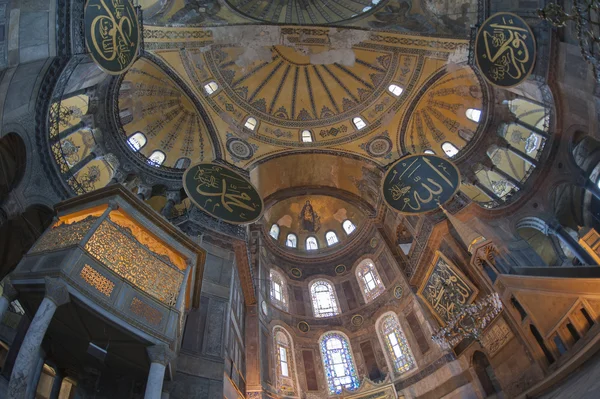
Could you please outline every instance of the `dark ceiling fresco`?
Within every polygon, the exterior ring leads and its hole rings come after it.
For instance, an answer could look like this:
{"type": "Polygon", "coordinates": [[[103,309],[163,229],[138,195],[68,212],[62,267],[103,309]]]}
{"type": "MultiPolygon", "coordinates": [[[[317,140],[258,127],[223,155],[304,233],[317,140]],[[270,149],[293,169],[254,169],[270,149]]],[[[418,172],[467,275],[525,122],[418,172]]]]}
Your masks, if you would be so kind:
{"type": "Polygon", "coordinates": [[[467,37],[470,25],[476,21],[477,7],[475,0],[422,0],[418,1],[402,0],[225,0],[221,2],[217,0],[140,0],[140,4],[144,10],[144,23],[148,25],[163,26],[215,26],[235,24],[261,23],[295,25],[343,25],[361,28],[448,36],[467,37]]]}

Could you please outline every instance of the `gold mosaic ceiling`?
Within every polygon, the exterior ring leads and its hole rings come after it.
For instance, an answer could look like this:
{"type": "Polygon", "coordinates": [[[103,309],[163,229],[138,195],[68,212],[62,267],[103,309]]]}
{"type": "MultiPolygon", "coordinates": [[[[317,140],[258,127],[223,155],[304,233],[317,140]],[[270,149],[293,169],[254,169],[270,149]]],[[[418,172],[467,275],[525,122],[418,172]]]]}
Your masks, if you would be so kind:
{"type": "Polygon", "coordinates": [[[344,29],[281,27],[275,29],[240,27],[206,29],[200,28],[169,28],[148,26],[145,30],[145,45],[171,73],[177,74],[193,91],[205,109],[218,135],[220,152],[226,160],[242,168],[252,168],[259,162],[281,155],[316,150],[368,159],[385,166],[407,152],[421,152],[425,147],[419,131],[420,124],[429,132],[426,142],[439,146],[443,140],[451,141],[460,149],[468,142],[459,135],[459,131],[475,131],[478,125],[465,118],[466,108],[482,108],[481,84],[471,69],[455,64],[464,60],[467,42],[462,40],[419,37],[390,33],[374,33],[344,29]],[[210,95],[203,89],[208,82],[217,82],[218,90],[210,95]],[[311,131],[313,141],[308,143],[301,141],[301,132],[306,129],[311,131]],[[244,127],[248,117],[254,117],[258,123],[254,130],[244,127]],[[353,122],[354,117],[360,117],[367,125],[359,130],[353,122]],[[404,89],[397,97],[389,89],[391,83],[404,89]],[[415,111],[422,122],[414,122],[415,111]]]}

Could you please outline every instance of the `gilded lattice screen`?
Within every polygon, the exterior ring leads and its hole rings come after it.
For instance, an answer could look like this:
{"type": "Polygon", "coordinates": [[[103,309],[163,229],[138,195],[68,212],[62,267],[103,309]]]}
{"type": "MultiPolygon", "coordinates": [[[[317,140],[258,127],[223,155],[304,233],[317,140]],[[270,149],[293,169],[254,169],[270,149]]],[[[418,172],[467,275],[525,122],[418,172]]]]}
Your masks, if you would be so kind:
{"type": "Polygon", "coordinates": [[[90,216],[82,220],[69,224],[59,224],[54,226],[42,236],[30,251],[30,253],[35,253],[64,248],[75,245],[81,241],[85,235],[91,228],[93,224],[99,217],[90,216]]]}
{"type": "Polygon", "coordinates": [[[93,256],[114,272],[145,292],[151,295],[169,306],[175,306],[183,278],[183,273],[141,244],[132,236],[125,232],[109,220],[105,220],[99,227],[87,243],[85,249],[93,256]]]}

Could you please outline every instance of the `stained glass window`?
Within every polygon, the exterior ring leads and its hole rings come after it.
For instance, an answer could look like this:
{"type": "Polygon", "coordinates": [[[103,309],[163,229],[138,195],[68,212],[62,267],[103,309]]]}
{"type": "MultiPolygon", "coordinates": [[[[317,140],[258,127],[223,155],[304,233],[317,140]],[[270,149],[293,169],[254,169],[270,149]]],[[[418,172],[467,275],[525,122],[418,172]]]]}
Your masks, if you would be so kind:
{"type": "Polygon", "coordinates": [[[323,335],[320,342],[321,352],[330,393],[333,394],[340,394],[343,386],[349,390],[356,390],[359,386],[359,381],[355,365],[352,356],[350,345],[347,338],[339,332],[330,332],[323,335]]]}
{"type": "Polygon", "coordinates": [[[385,348],[386,356],[390,362],[396,375],[399,375],[408,371],[415,367],[415,362],[405,336],[400,325],[396,314],[392,313],[387,313],[380,318],[379,323],[379,327],[380,339],[384,340],[381,345],[385,348]]]}
{"type": "Polygon", "coordinates": [[[303,130],[305,131],[302,131],[301,136],[302,142],[313,142],[313,139],[311,131],[307,130],[303,130]]]}
{"type": "Polygon", "coordinates": [[[466,110],[466,114],[467,118],[477,123],[480,121],[481,114],[481,110],[477,109],[470,108],[466,110]]]}
{"type": "Polygon", "coordinates": [[[250,130],[255,130],[256,127],[258,123],[256,119],[252,117],[248,117],[245,123],[245,127],[249,129],[250,130]]]}
{"type": "Polygon", "coordinates": [[[353,123],[358,130],[360,130],[367,126],[363,119],[359,117],[355,117],[354,119],[353,117],[353,123]]]}
{"type": "Polygon", "coordinates": [[[270,295],[272,303],[279,308],[285,311],[289,310],[288,309],[288,303],[287,286],[284,279],[282,275],[271,268],[270,273],[270,295]]]}
{"type": "Polygon", "coordinates": [[[273,224],[271,227],[269,235],[276,240],[277,240],[279,236],[280,230],[279,226],[277,224],[273,224]]]}
{"type": "Polygon", "coordinates": [[[453,157],[459,152],[458,148],[451,143],[449,142],[444,142],[441,147],[445,154],[449,157],[453,157]]]}
{"type": "Polygon", "coordinates": [[[311,283],[310,290],[313,306],[314,317],[330,317],[339,314],[335,292],[332,284],[324,280],[318,280],[311,283]]]}
{"type": "Polygon", "coordinates": [[[207,94],[210,95],[217,91],[219,87],[217,83],[213,81],[212,81],[203,86],[207,94]]]}
{"type": "Polygon", "coordinates": [[[366,302],[368,302],[374,299],[381,294],[385,290],[385,286],[382,283],[376,268],[372,260],[368,259],[364,259],[356,268],[356,276],[366,302]]]}
{"type": "Polygon", "coordinates": [[[334,245],[334,244],[338,243],[338,239],[336,233],[333,231],[328,231],[325,236],[328,246],[334,245]]]}
{"type": "Polygon", "coordinates": [[[296,248],[297,246],[297,236],[291,233],[289,234],[288,235],[286,241],[286,246],[292,248],[296,248]]]}
{"type": "Polygon", "coordinates": [[[275,326],[273,331],[276,362],[276,373],[277,377],[276,382],[276,386],[278,391],[286,396],[294,396],[296,391],[295,386],[295,366],[292,341],[290,336],[284,328],[279,326],[275,326]]]}
{"type": "Polygon", "coordinates": [[[344,230],[348,235],[352,233],[356,228],[356,226],[351,221],[347,219],[342,224],[344,230]]]}
{"type": "Polygon", "coordinates": [[[397,97],[401,95],[403,91],[403,88],[395,84],[391,84],[388,89],[393,95],[397,96],[397,97]]]}
{"type": "Polygon", "coordinates": [[[148,159],[148,163],[153,166],[160,166],[165,160],[166,156],[163,152],[156,150],[150,155],[148,159]]]}

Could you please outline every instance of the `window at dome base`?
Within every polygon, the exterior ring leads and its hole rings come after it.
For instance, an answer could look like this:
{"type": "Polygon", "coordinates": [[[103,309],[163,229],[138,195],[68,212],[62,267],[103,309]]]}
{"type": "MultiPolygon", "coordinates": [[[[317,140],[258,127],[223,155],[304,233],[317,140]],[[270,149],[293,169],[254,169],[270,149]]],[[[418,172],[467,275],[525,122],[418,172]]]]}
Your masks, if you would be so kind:
{"type": "Polygon", "coordinates": [[[403,92],[403,88],[397,85],[393,84],[391,84],[388,88],[389,91],[395,96],[399,97],[402,93],[403,92]]]}
{"type": "Polygon", "coordinates": [[[320,342],[321,352],[330,394],[340,394],[343,386],[349,390],[356,390],[360,384],[348,339],[340,333],[336,332],[328,332],[322,337],[320,342]]]}
{"type": "Polygon", "coordinates": [[[270,231],[269,233],[272,238],[276,240],[278,239],[280,233],[280,229],[278,225],[277,224],[273,224],[271,227],[270,231]]]}
{"type": "Polygon", "coordinates": [[[318,249],[318,243],[315,237],[308,237],[306,240],[306,250],[310,250],[309,251],[318,249]]]}
{"type": "Polygon", "coordinates": [[[470,108],[466,110],[466,114],[467,118],[474,122],[478,123],[480,120],[481,114],[481,110],[477,109],[470,108]]]}
{"type": "Polygon", "coordinates": [[[147,139],[145,135],[141,132],[137,132],[132,135],[127,140],[128,144],[134,151],[138,151],[146,145],[147,141],[147,139]]]}
{"type": "Polygon", "coordinates": [[[435,152],[433,151],[434,150],[428,149],[424,151],[424,154],[428,154],[435,155],[435,152]]]}
{"type": "Polygon", "coordinates": [[[313,139],[311,131],[307,130],[303,130],[301,134],[301,138],[302,142],[307,143],[313,142],[313,139]]]}
{"type": "Polygon", "coordinates": [[[333,231],[328,231],[325,236],[328,246],[331,246],[339,242],[336,233],[333,231]]]}
{"type": "Polygon", "coordinates": [[[191,161],[190,159],[186,157],[181,157],[183,158],[178,159],[175,164],[175,168],[180,169],[184,169],[188,168],[191,163],[191,161]]]}
{"type": "Polygon", "coordinates": [[[255,130],[258,123],[256,119],[252,117],[248,117],[246,121],[244,126],[248,129],[253,131],[255,130]]]}
{"type": "Polygon", "coordinates": [[[458,148],[451,143],[449,142],[444,142],[441,147],[445,154],[449,157],[453,157],[459,152],[458,148]]]}
{"type": "Polygon", "coordinates": [[[295,234],[289,233],[286,239],[286,246],[292,248],[296,248],[297,246],[297,238],[295,234]]]}
{"type": "Polygon", "coordinates": [[[166,158],[166,155],[162,152],[157,150],[152,153],[148,159],[148,164],[152,165],[153,166],[161,166],[164,162],[166,158]]]}
{"type": "Polygon", "coordinates": [[[339,314],[339,309],[337,304],[337,300],[334,289],[332,284],[324,280],[316,280],[310,286],[310,291],[313,307],[314,317],[330,317],[339,314]]]}
{"type": "Polygon", "coordinates": [[[347,219],[342,224],[342,226],[347,235],[349,235],[353,232],[355,231],[356,227],[351,221],[347,219]]]}
{"type": "Polygon", "coordinates": [[[355,117],[354,119],[353,117],[353,123],[358,130],[360,130],[367,126],[363,119],[359,117],[355,117]]]}
{"type": "Polygon", "coordinates": [[[213,81],[212,81],[203,86],[207,94],[210,95],[217,91],[219,87],[217,83],[213,81]]]}

